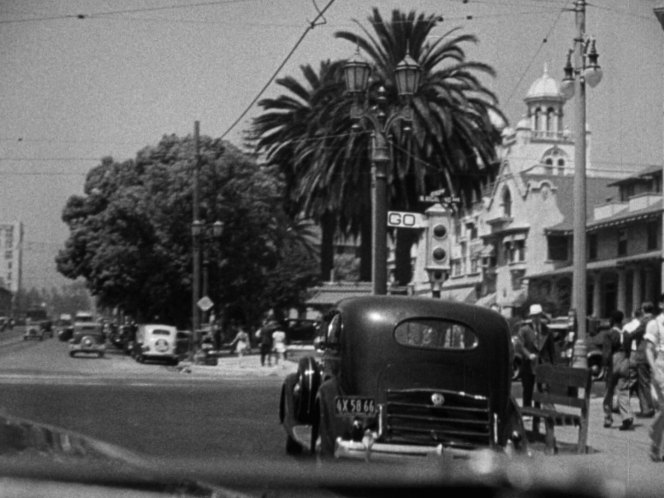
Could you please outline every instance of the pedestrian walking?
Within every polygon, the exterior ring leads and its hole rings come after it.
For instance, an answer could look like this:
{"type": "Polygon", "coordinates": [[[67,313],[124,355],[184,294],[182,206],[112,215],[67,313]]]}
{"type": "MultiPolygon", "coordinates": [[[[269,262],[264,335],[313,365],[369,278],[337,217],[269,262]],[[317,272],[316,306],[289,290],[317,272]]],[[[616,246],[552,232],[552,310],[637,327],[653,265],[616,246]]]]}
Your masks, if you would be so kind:
{"type": "MultiPolygon", "coordinates": [[[[535,369],[538,364],[553,364],[555,361],[555,347],[553,336],[544,322],[543,317],[543,310],[540,304],[532,304],[529,309],[529,317],[532,322],[523,324],[518,331],[518,339],[516,347],[521,354],[523,360],[521,377],[523,389],[523,395],[522,406],[527,407],[532,406],[532,397],[534,389],[535,379],[535,369]]],[[[539,391],[542,386],[538,386],[539,391]]]]}
{"type": "Polygon", "coordinates": [[[631,335],[623,328],[624,312],[617,310],[612,313],[610,321],[610,329],[604,338],[603,351],[603,359],[608,377],[605,383],[605,394],[603,402],[604,414],[604,428],[612,427],[613,419],[613,396],[617,395],[618,407],[622,422],[619,430],[630,430],[633,426],[633,415],[630,404],[630,382],[634,382],[634,375],[630,376],[631,335]]]}
{"type": "Polygon", "coordinates": [[[260,358],[261,366],[271,366],[272,344],[272,334],[278,327],[278,323],[272,318],[268,318],[264,324],[256,333],[256,337],[259,341],[260,347],[260,358]]]}
{"type": "Polygon", "coordinates": [[[632,332],[632,361],[629,363],[634,365],[636,373],[636,380],[634,388],[639,401],[640,412],[636,414],[638,418],[649,418],[654,416],[655,412],[654,403],[652,394],[651,369],[646,356],[645,350],[647,344],[644,339],[647,324],[654,318],[655,308],[652,302],[643,302],[641,309],[640,325],[632,332]]]}
{"type": "Polygon", "coordinates": [[[651,445],[649,454],[652,461],[662,461],[662,441],[664,434],[664,294],[662,294],[659,301],[660,313],[652,320],[648,322],[644,338],[646,342],[646,357],[652,372],[652,383],[657,398],[658,410],[650,430],[651,445]]]}
{"type": "Polygon", "coordinates": [[[275,359],[275,365],[278,365],[281,360],[282,366],[285,359],[286,347],[286,334],[282,327],[278,327],[272,334],[273,347],[273,351],[275,359]]]}
{"type": "Polygon", "coordinates": [[[237,355],[241,358],[249,351],[249,335],[241,325],[236,335],[231,344],[231,347],[233,347],[237,355]]]}

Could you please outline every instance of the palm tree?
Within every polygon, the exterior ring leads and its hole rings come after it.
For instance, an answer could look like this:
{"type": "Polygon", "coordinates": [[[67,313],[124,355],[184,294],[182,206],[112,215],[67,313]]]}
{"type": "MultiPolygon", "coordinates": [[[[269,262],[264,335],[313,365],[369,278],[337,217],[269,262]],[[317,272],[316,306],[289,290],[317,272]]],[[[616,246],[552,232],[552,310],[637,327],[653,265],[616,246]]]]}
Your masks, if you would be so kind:
{"type": "MultiPolygon", "coordinates": [[[[443,186],[469,204],[485,182],[492,179],[496,172],[495,149],[499,134],[488,115],[492,111],[501,116],[496,96],[481,84],[476,73],[494,76],[493,68],[485,64],[466,60],[461,44],[478,41],[473,35],[459,35],[454,28],[432,43],[428,41],[431,30],[441,21],[439,16],[392,11],[392,20],[386,22],[375,8],[369,19],[373,33],[358,24],[364,35],[343,31],[335,33],[336,37],[350,41],[368,55],[374,68],[369,96],[374,99],[376,88],[385,87],[389,105],[396,105],[398,101],[393,70],[408,52],[419,62],[423,71],[420,88],[413,99],[414,116],[412,137],[395,128],[391,134],[392,162],[388,179],[390,207],[394,209],[421,209],[418,196],[443,186]]],[[[340,71],[342,62],[323,61],[317,74],[310,66],[301,66],[306,82],[303,86],[291,76],[277,80],[290,94],[259,102],[266,112],[255,120],[253,129],[258,138],[258,149],[266,152],[269,163],[279,165],[286,181],[288,199],[294,212],[299,212],[321,222],[323,230],[322,274],[326,278],[332,266],[331,243],[335,228],[345,235],[362,237],[360,279],[370,279],[371,232],[370,219],[370,161],[368,155],[370,136],[369,132],[351,132],[350,99],[344,96],[340,71]]],[[[405,285],[410,279],[410,239],[397,238],[397,260],[398,280],[405,285]]]]}
{"type": "MultiPolygon", "coordinates": [[[[480,75],[495,77],[495,71],[487,64],[467,60],[462,45],[466,43],[478,43],[474,35],[458,33],[458,28],[452,29],[429,43],[431,32],[442,19],[438,16],[403,12],[394,10],[390,21],[383,19],[376,8],[368,19],[373,31],[368,30],[355,20],[363,34],[346,31],[335,32],[335,37],[347,40],[366,53],[373,68],[373,87],[384,86],[391,105],[396,105],[398,101],[394,71],[398,63],[409,53],[421,66],[422,74],[420,86],[412,101],[413,111],[412,134],[406,134],[396,127],[392,133],[393,160],[388,180],[390,205],[391,209],[413,209],[418,207],[419,196],[435,189],[444,188],[460,197],[465,205],[469,205],[479,194],[483,185],[494,178],[497,171],[496,148],[501,135],[490,119],[491,112],[505,119],[497,105],[498,99],[479,79],[480,75]]],[[[409,259],[411,241],[404,232],[405,240],[397,240],[397,268],[407,269],[396,277],[403,285],[410,280],[409,259]]]]}

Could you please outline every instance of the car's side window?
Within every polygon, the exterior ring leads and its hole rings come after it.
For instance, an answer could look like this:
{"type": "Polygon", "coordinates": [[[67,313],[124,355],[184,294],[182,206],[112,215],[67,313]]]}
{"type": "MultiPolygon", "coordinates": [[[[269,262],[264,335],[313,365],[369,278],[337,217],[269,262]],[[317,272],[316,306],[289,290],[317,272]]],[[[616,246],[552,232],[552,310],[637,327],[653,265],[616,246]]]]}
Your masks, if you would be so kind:
{"type": "Polygon", "coordinates": [[[478,343],[477,335],[468,327],[462,324],[443,320],[429,319],[415,319],[402,322],[396,327],[394,335],[396,342],[402,345],[407,346],[429,349],[456,350],[465,350],[474,349],[478,343]]]}

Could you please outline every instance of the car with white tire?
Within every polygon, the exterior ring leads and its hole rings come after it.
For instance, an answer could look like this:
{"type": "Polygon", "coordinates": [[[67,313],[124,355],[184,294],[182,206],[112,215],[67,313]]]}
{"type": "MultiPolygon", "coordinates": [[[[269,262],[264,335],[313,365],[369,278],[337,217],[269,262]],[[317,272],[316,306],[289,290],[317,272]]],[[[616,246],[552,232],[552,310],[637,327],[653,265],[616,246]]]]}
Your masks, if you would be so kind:
{"type": "Polygon", "coordinates": [[[138,327],[135,340],[133,355],[136,360],[142,363],[149,360],[164,361],[170,364],[176,365],[179,361],[179,357],[177,347],[177,329],[175,326],[160,324],[143,324],[138,327]]]}

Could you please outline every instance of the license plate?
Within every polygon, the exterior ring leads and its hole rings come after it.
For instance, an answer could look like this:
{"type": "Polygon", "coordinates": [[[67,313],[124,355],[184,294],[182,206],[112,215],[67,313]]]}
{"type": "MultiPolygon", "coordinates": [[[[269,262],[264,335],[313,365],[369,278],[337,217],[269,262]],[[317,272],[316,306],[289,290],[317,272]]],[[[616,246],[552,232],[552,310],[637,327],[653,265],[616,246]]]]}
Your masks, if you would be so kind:
{"type": "Polygon", "coordinates": [[[361,415],[366,416],[376,414],[376,407],[374,399],[361,397],[351,397],[337,396],[335,399],[335,411],[336,415],[341,415],[356,416],[361,415]]]}

